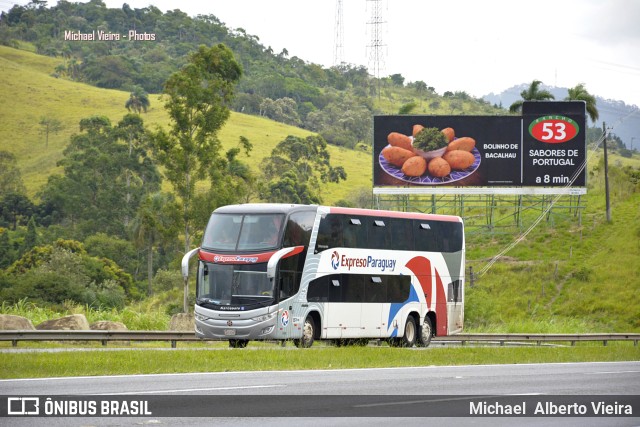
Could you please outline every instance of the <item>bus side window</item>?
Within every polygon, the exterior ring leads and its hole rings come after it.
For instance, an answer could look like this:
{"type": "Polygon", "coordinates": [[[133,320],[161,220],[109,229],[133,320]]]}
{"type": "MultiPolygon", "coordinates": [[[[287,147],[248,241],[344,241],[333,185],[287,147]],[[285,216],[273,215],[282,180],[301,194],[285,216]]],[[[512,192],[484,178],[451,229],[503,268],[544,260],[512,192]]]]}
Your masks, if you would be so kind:
{"type": "Polygon", "coordinates": [[[329,293],[328,287],[329,283],[327,276],[312,280],[309,284],[307,295],[307,301],[312,302],[327,302],[329,293]]]}
{"type": "Polygon", "coordinates": [[[460,291],[461,287],[461,280],[456,280],[448,284],[448,302],[461,302],[462,300],[462,296],[460,291]]]}
{"type": "Polygon", "coordinates": [[[393,218],[387,220],[386,234],[385,234],[387,241],[385,248],[396,250],[414,250],[414,244],[413,235],[415,234],[412,229],[412,221],[403,219],[393,218]]]}
{"type": "Polygon", "coordinates": [[[388,238],[389,232],[389,228],[386,223],[387,221],[381,218],[367,218],[367,226],[369,229],[368,239],[368,243],[367,247],[373,249],[391,249],[390,243],[390,239],[388,238]]]}
{"type": "Polygon", "coordinates": [[[442,232],[441,236],[442,242],[442,252],[456,252],[462,250],[463,235],[462,228],[462,224],[458,222],[449,222],[447,223],[442,223],[442,232]]]}
{"type": "Polygon", "coordinates": [[[280,261],[280,266],[279,270],[280,280],[279,284],[280,298],[281,300],[292,296],[298,292],[300,284],[301,268],[301,262],[303,262],[303,258],[299,255],[289,257],[285,258],[280,261]]]}
{"type": "Polygon", "coordinates": [[[328,285],[328,302],[343,302],[343,289],[342,282],[339,275],[329,276],[328,285]]]}
{"type": "Polygon", "coordinates": [[[387,302],[394,303],[401,303],[405,301],[409,298],[410,294],[410,287],[411,285],[410,280],[410,276],[401,275],[399,276],[386,276],[387,280],[387,302]]]}
{"type": "Polygon", "coordinates": [[[295,272],[293,271],[280,270],[279,293],[280,300],[288,298],[295,294],[297,291],[295,288],[295,272]]]}
{"type": "Polygon", "coordinates": [[[367,281],[365,292],[365,297],[364,301],[370,303],[382,303],[387,302],[387,287],[386,280],[384,280],[385,276],[370,276],[367,281]]]}
{"type": "Polygon", "coordinates": [[[343,237],[342,222],[340,216],[336,215],[328,215],[320,220],[316,244],[316,253],[325,250],[335,247],[343,247],[343,237]]]}
{"type": "Polygon", "coordinates": [[[439,245],[440,247],[438,228],[438,224],[433,221],[417,220],[414,221],[415,239],[415,251],[439,252],[439,245]]]}
{"type": "Polygon", "coordinates": [[[284,247],[299,246],[307,246],[310,240],[311,232],[313,228],[315,217],[315,211],[309,211],[307,212],[298,212],[291,215],[287,222],[284,237],[284,247]]]}
{"type": "Polygon", "coordinates": [[[368,248],[368,228],[364,219],[360,217],[345,215],[343,218],[343,232],[344,246],[351,248],[368,248]]]}
{"type": "Polygon", "coordinates": [[[343,274],[341,277],[341,282],[343,287],[343,302],[362,302],[364,299],[364,277],[360,275],[343,274]]]}

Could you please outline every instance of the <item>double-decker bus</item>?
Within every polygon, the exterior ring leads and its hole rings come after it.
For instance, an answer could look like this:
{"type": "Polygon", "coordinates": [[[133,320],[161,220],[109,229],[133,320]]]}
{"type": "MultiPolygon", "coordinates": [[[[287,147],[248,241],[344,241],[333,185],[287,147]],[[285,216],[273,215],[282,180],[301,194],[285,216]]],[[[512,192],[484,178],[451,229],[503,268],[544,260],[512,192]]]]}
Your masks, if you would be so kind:
{"type": "Polygon", "coordinates": [[[195,334],[202,338],[228,340],[231,347],[245,347],[250,340],[291,340],[299,347],[309,347],[318,339],[333,340],[336,344],[363,343],[371,339],[387,340],[393,346],[427,346],[434,335],[443,336],[462,331],[463,326],[465,251],[463,223],[460,217],[454,216],[307,205],[267,204],[242,204],[218,208],[211,215],[200,247],[187,253],[182,259],[182,272],[187,282],[190,257],[197,255],[195,334]]]}

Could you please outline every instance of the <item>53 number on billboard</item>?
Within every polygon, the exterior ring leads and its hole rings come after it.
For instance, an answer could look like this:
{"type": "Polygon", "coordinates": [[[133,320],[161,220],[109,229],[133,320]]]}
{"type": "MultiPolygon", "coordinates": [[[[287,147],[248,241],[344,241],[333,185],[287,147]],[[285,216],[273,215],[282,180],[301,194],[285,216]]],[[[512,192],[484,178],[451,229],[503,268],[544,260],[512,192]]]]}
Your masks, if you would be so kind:
{"type": "Polygon", "coordinates": [[[541,142],[554,144],[566,142],[574,138],[577,134],[579,130],[578,124],[572,119],[562,116],[550,116],[539,118],[533,121],[529,127],[529,132],[532,137],[541,142]]]}

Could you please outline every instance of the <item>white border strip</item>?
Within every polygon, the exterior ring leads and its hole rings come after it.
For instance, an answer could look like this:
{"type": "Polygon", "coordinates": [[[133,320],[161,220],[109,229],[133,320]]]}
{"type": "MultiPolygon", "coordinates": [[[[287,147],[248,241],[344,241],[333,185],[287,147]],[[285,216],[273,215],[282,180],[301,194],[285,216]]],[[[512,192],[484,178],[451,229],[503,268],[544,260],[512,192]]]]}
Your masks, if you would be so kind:
{"type": "Polygon", "coordinates": [[[409,195],[444,195],[448,194],[463,195],[467,194],[472,195],[571,195],[583,195],[587,193],[586,187],[560,187],[556,188],[546,187],[510,187],[498,188],[476,187],[446,187],[426,188],[404,187],[373,187],[373,195],[400,195],[404,194],[409,195]]]}

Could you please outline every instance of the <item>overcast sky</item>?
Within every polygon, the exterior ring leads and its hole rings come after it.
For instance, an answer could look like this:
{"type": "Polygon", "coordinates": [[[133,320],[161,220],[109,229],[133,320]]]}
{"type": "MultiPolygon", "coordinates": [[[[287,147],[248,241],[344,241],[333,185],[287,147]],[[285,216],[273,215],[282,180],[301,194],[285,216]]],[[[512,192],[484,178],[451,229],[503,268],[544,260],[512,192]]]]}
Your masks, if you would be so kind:
{"type": "MultiPolygon", "coordinates": [[[[499,0],[379,0],[380,17],[379,34],[382,76],[398,73],[405,77],[405,82],[422,80],[441,94],[447,91],[464,91],[478,97],[537,79],[549,86],[571,87],[584,82],[588,91],[595,95],[640,106],[640,0],[545,0],[527,1],[499,0]]],[[[231,29],[242,28],[249,34],[257,36],[262,44],[278,53],[286,49],[290,55],[325,66],[333,66],[336,49],[336,0],[204,0],[178,2],[169,0],[126,0],[132,8],[141,8],[152,4],[163,11],[179,9],[192,16],[199,14],[214,14],[231,29]]],[[[372,53],[374,0],[343,0],[343,61],[355,65],[363,65],[373,71],[372,53]]],[[[123,0],[104,0],[108,7],[122,7],[123,0]]],[[[0,5],[4,10],[14,2],[10,0],[0,0],[0,5]]]]}

